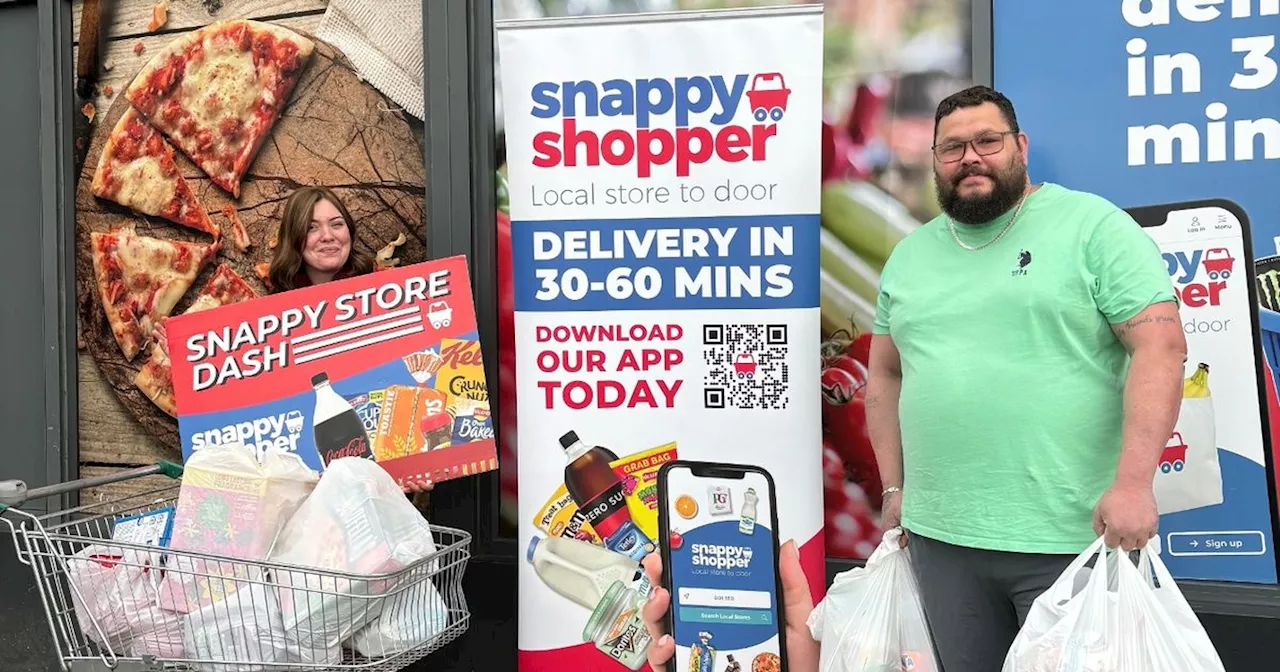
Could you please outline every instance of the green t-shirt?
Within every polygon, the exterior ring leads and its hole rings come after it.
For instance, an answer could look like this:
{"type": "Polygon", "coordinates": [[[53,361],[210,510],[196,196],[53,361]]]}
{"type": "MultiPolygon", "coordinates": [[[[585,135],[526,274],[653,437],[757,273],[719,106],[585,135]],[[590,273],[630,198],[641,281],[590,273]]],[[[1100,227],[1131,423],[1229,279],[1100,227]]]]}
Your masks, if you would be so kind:
{"type": "MultiPolygon", "coordinates": [[[[1109,324],[1126,321],[1153,303],[1176,299],[1157,245],[1127,213],[1100,197],[1046,183],[1029,196],[1018,219],[1000,242],[978,251],[965,250],[955,242],[944,215],[930,221],[896,246],[883,272],[874,332],[891,336],[901,355],[903,378],[899,408],[904,462],[903,527],[925,536],[961,546],[1017,552],[1080,553],[1093,541],[1092,508],[1113,479],[1121,448],[1124,385],[1129,358],[1109,324]]],[[[993,239],[1008,221],[1011,213],[980,227],[955,226],[960,238],[973,247],[993,239]]]]}

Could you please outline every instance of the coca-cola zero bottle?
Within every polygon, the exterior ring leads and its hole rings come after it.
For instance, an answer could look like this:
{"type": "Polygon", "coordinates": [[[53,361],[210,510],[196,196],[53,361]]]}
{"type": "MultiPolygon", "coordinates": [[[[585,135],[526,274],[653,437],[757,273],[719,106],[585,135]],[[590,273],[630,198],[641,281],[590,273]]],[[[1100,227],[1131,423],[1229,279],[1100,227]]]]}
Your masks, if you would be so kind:
{"type": "Polygon", "coordinates": [[[639,561],[654,550],[654,544],[632,521],[626,502],[622,481],[609,464],[619,458],[605,447],[587,447],[572,430],[559,439],[568,461],[564,472],[566,488],[581,512],[609,549],[639,561]]]}
{"type": "Polygon", "coordinates": [[[316,403],[313,417],[315,445],[323,463],[327,466],[331,461],[344,457],[358,457],[374,459],[373,451],[362,421],[351,405],[332,388],[326,373],[314,375],[311,381],[316,394],[316,403]]]}

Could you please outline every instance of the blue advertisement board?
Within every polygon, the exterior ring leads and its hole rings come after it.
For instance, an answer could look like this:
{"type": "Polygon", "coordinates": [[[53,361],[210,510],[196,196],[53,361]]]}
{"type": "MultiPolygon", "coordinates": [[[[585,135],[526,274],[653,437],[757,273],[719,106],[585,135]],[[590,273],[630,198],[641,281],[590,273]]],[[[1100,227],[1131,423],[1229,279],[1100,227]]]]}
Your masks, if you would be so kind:
{"type": "Polygon", "coordinates": [[[1013,100],[1022,129],[1030,136],[1029,171],[1033,180],[1054,182],[1103,196],[1134,214],[1160,245],[1179,296],[1189,352],[1180,425],[1166,446],[1156,478],[1162,556],[1175,578],[1275,583],[1273,435],[1277,421],[1274,377],[1280,348],[1280,247],[1280,50],[1277,46],[1280,6],[1277,0],[1060,2],[995,1],[992,8],[994,86],[1013,100]]]}

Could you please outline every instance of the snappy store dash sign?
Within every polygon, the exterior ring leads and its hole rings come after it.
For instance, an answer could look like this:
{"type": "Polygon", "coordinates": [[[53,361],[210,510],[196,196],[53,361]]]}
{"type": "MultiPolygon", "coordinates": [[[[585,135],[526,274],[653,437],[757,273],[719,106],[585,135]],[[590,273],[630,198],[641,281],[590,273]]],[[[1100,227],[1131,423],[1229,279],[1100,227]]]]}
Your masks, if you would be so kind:
{"type": "MultiPolygon", "coordinates": [[[[298,453],[313,469],[321,470],[326,461],[352,452],[354,445],[397,477],[396,464],[404,474],[455,464],[441,457],[421,458],[441,448],[466,448],[446,451],[472,474],[496,467],[489,403],[465,258],[460,256],[378,272],[176,317],[165,323],[184,458],[203,448],[232,442],[260,450],[272,447],[298,453]]],[[[435,481],[446,478],[432,471],[435,481]]]]}
{"type": "Polygon", "coordinates": [[[429,319],[429,302],[450,296],[449,270],[442,269],[425,276],[413,276],[341,294],[332,300],[320,299],[315,303],[291,308],[195,333],[185,339],[186,362],[192,364],[192,391],[199,392],[234,381],[251,379],[262,374],[324,359],[363,347],[391,341],[423,332],[429,319]],[[334,326],[321,328],[331,313],[334,326]]]}

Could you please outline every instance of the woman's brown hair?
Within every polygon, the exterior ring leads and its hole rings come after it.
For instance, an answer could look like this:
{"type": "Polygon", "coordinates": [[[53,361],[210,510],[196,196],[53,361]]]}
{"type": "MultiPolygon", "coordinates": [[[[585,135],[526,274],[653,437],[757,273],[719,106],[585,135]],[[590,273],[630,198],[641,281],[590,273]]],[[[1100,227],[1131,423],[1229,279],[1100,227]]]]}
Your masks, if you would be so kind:
{"type": "Polygon", "coordinates": [[[348,259],[339,273],[344,276],[360,275],[371,272],[374,267],[373,255],[357,247],[356,224],[350,213],[332,190],[319,186],[306,186],[295,190],[286,202],[280,224],[279,235],[274,255],[269,268],[269,282],[273,292],[289,291],[296,288],[295,280],[303,269],[304,264],[302,250],[308,234],[316,204],[322,200],[331,203],[343,217],[349,232],[351,249],[348,259]]]}

